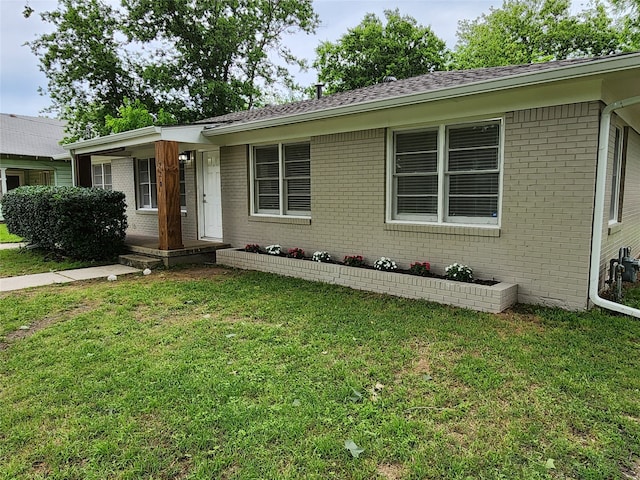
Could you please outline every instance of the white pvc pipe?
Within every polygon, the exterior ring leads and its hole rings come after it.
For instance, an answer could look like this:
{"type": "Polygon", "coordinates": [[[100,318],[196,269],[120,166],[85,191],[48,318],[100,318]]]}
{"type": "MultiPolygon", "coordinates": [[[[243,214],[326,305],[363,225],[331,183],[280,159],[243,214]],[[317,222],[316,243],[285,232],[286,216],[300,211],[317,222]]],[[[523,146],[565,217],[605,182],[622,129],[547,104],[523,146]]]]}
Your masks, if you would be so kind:
{"type": "Polygon", "coordinates": [[[597,165],[595,198],[591,253],[590,277],[589,286],[589,297],[594,304],[603,308],[636,317],[640,319],[640,310],[605,299],[599,296],[599,279],[603,229],[604,223],[604,211],[607,169],[609,146],[609,136],[611,121],[611,116],[614,111],[628,106],[640,103],[640,95],[612,103],[603,109],[600,126],[597,165]]]}

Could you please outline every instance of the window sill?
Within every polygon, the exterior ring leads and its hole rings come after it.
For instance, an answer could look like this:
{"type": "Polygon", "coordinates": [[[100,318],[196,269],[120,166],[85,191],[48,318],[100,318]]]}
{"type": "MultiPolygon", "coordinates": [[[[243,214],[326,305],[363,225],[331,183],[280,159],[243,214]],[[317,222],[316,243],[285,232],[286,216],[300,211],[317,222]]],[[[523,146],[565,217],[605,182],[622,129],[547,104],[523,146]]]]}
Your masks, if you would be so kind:
{"type": "Polygon", "coordinates": [[[277,216],[265,216],[249,215],[249,221],[252,222],[275,223],[284,224],[307,225],[311,225],[311,218],[299,217],[277,216]]]}
{"type": "Polygon", "coordinates": [[[484,237],[500,237],[501,229],[496,226],[490,226],[486,227],[474,226],[449,225],[443,224],[419,224],[397,223],[385,223],[384,230],[389,231],[396,231],[422,233],[430,233],[452,235],[477,236],[484,237]]]}
{"type": "MultiPolygon", "coordinates": [[[[156,209],[136,209],[136,214],[145,215],[156,215],[158,214],[158,210],[156,209]]],[[[181,217],[187,217],[187,211],[183,210],[181,212],[181,217]]]]}
{"type": "Polygon", "coordinates": [[[621,223],[615,222],[617,223],[613,223],[608,226],[608,235],[612,235],[619,232],[623,230],[623,224],[621,223]]]}

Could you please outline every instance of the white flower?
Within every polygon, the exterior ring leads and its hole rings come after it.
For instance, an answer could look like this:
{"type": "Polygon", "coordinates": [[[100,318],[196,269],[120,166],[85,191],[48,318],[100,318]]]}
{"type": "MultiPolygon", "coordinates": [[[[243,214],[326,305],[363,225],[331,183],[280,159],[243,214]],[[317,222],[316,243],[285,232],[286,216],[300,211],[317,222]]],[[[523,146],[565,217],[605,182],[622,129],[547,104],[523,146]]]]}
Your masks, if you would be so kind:
{"type": "Polygon", "coordinates": [[[381,257],[381,258],[375,261],[373,265],[375,269],[383,271],[392,271],[397,269],[397,265],[394,261],[389,258],[385,257],[381,257]]]}
{"type": "Polygon", "coordinates": [[[313,253],[312,260],[318,262],[327,262],[331,260],[331,257],[329,253],[325,251],[317,251],[313,253]]]}
{"type": "Polygon", "coordinates": [[[445,272],[448,279],[470,282],[473,278],[473,272],[471,268],[466,265],[462,265],[457,263],[453,263],[445,268],[445,272]]]}
{"type": "Polygon", "coordinates": [[[273,244],[275,245],[270,245],[265,247],[265,249],[268,254],[275,255],[280,255],[281,253],[281,246],[277,244],[273,244]]]}

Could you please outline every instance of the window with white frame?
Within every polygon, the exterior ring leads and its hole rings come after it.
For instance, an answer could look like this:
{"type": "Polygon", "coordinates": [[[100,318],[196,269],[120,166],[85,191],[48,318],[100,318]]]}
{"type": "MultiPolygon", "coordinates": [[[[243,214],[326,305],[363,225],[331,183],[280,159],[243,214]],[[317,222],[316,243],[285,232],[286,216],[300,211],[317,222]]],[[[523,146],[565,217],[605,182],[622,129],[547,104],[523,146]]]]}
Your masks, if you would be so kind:
{"type": "Polygon", "coordinates": [[[621,194],[622,165],[623,161],[622,157],[623,149],[623,138],[622,129],[616,126],[615,133],[612,168],[611,187],[610,210],[609,223],[615,223],[621,220],[620,216],[621,194]]]}
{"type": "Polygon", "coordinates": [[[108,190],[112,190],[112,184],[111,163],[102,163],[98,164],[92,164],[92,186],[98,188],[108,190]]]}
{"type": "Polygon", "coordinates": [[[296,216],[309,216],[311,211],[310,166],[310,142],[298,142],[297,143],[253,146],[252,151],[252,195],[253,213],[262,214],[296,216]]]}
{"type": "MultiPolygon", "coordinates": [[[[145,159],[136,159],[137,198],[138,209],[157,209],[157,187],[155,157],[145,159]]],[[[180,205],[182,210],[186,210],[186,189],[185,166],[182,161],[179,168],[180,172],[180,205]]]]}
{"type": "Polygon", "coordinates": [[[476,224],[497,224],[500,198],[501,123],[498,119],[486,122],[454,125],[442,125],[425,129],[397,131],[393,133],[392,152],[389,169],[390,175],[390,220],[431,223],[476,224]]]}

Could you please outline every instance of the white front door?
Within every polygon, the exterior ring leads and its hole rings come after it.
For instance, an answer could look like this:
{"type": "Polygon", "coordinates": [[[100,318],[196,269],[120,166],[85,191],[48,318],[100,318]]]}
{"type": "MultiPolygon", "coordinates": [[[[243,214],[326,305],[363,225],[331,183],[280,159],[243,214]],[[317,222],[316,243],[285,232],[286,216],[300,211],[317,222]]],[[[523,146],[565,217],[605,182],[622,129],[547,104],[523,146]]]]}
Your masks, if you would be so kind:
{"type": "Polygon", "coordinates": [[[223,236],[222,227],[221,183],[220,174],[220,155],[218,150],[202,153],[202,214],[203,227],[201,231],[201,236],[207,239],[211,239],[222,240],[223,236]]]}

